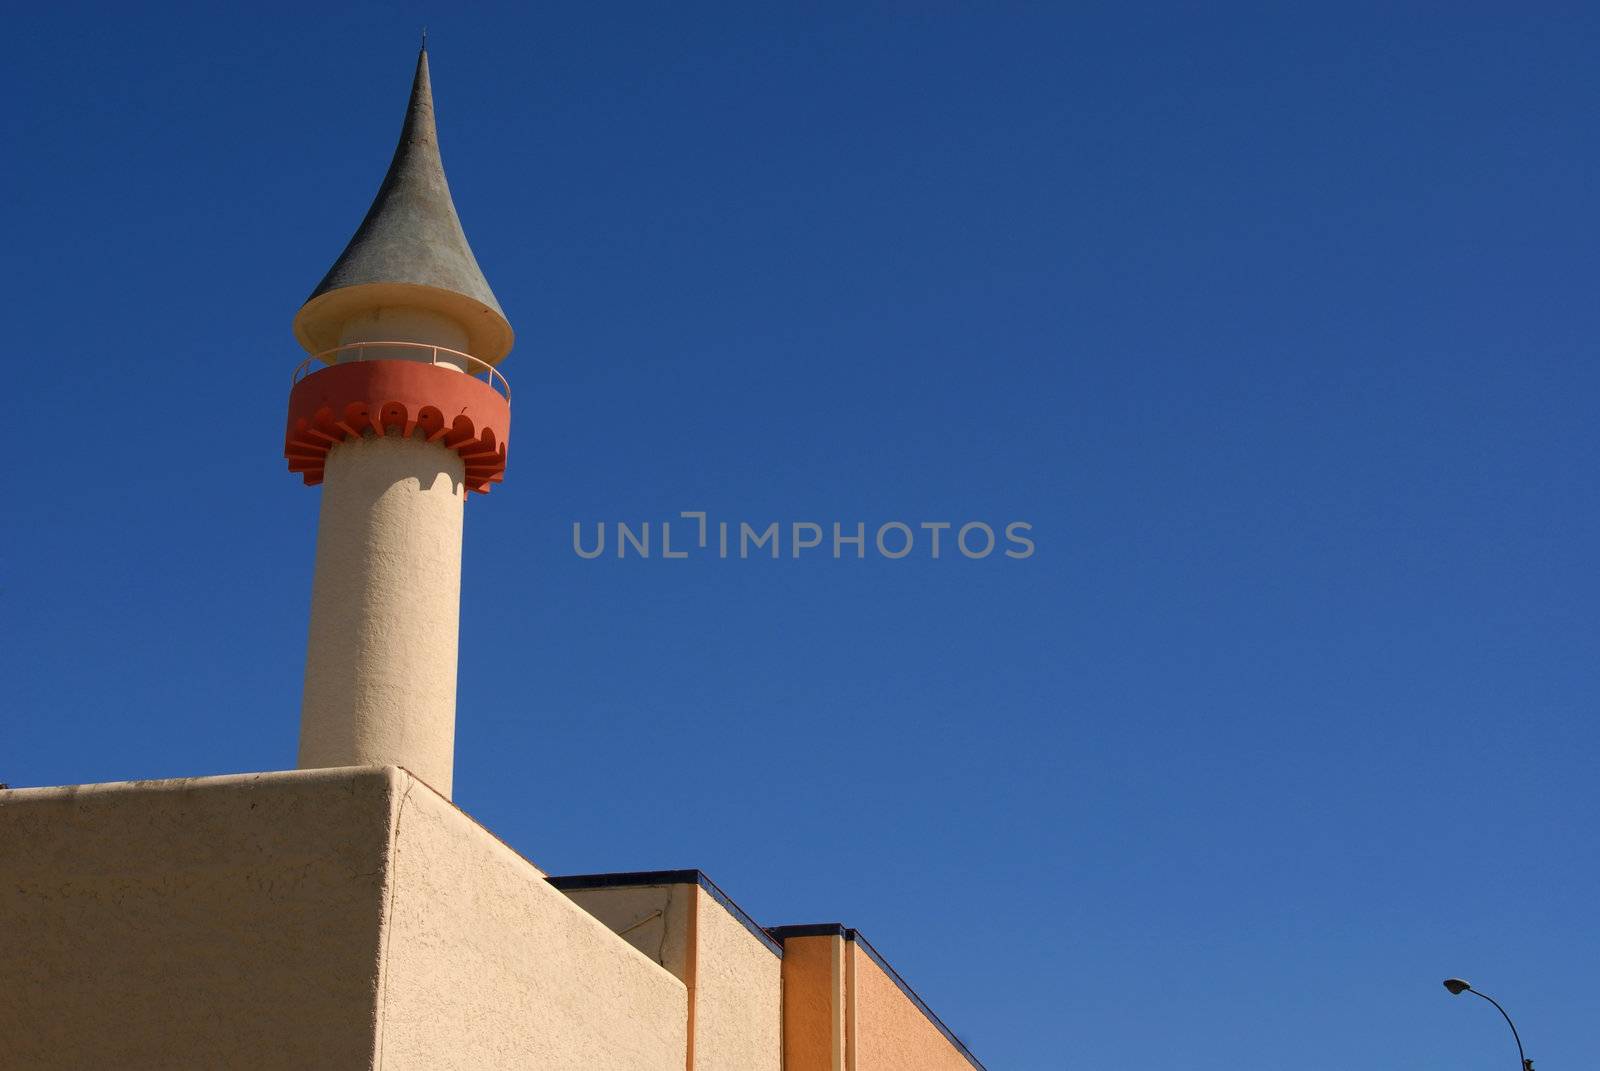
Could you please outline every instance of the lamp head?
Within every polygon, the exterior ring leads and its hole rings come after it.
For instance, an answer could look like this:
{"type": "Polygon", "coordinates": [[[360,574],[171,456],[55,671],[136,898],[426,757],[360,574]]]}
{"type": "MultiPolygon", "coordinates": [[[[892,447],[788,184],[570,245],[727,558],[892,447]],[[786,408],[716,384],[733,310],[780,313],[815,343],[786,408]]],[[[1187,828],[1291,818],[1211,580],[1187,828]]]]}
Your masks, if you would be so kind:
{"type": "Polygon", "coordinates": [[[1451,978],[1444,980],[1443,985],[1453,995],[1459,995],[1463,992],[1472,989],[1471,985],[1465,980],[1458,978],[1451,978]]]}

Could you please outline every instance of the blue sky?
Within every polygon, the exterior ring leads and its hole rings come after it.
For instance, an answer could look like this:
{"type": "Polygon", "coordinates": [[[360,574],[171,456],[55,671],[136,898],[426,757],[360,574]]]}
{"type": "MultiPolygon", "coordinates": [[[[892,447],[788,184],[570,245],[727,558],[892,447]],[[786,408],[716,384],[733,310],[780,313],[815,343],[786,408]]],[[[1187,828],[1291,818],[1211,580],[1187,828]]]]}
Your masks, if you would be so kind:
{"type": "Polygon", "coordinates": [[[1515,1054],[1492,1007],[1446,995],[1438,980],[1461,973],[1509,1005],[1541,1069],[1593,1063],[1599,659],[1595,108],[1600,20],[1593,5],[473,6],[403,4],[264,8],[42,7],[8,20],[4,272],[14,463],[0,585],[6,629],[0,780],[28,786],[292,767],[318,498],[280,460],[295,311],[363,216],[399,132],[419,25],[428,24],[443,151],[466,231],[519,336],[504,369],[517,397],[508,482],[468,507],[456,800],[551,873],[699,866],[766,924],[838,920],[860,928],[992,1068],[1500,1068],[1515,1054]],[[739,522],[1028,521],[1038,548],[1030,559],[578,560],[571,523],[669,521],[683,509],[739,522]]]}

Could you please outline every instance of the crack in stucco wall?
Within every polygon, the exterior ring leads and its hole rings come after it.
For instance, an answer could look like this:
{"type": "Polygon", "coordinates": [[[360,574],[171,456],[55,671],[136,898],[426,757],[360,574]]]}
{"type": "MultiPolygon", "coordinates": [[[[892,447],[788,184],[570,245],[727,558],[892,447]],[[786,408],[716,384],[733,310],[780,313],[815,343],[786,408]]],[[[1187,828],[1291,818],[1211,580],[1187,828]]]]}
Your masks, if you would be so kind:
{"type": "Polygon", "coordinates": [[[390,945],[395,927],[394,918],[398,887],[398,869],[397,860],[401,822],[405,805],[417,783],[416,779],[406,775],[406,786],[395,807],[390,829],[389,849],[384,860],[387,870],[386,881],[388,888],[387,908],[381,921],[383,929],[382,958],[379,973],[377,998],[374,1003],[376,1017],[375,1036],[374,1068],[382,1069],[384,1060],[383,1043],[387,1019],[388,975],[391,960],[390,945]]]}

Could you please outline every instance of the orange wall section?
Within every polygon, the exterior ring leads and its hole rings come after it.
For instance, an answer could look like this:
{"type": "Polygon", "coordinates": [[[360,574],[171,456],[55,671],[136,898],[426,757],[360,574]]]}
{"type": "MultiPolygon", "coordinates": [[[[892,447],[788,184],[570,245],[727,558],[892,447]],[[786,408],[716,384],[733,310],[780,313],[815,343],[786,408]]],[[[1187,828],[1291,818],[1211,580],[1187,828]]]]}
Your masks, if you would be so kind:
{"type": "Polygon", "coordinates": [[[783,982],[783,1042],[785,1071],[846,1071],[845,1031],[844,939],[837,935],[824,935],[784,939],[783,982]]]}
{"type": "Polygon", "coordinates": [[[852,1024],[850,1071],[972,1071],[973,1064],[904,993],[896,982],[856,940],[847,943],[849,959],[849,1018],[852,1024]]]}
{"type": "Polygon", "coordinates": [[[770,931],[784,944],[784,1037],[785,1071],[983,1071],[983,1066],[857,931],[832,924],[781,928],[770,931]]]}

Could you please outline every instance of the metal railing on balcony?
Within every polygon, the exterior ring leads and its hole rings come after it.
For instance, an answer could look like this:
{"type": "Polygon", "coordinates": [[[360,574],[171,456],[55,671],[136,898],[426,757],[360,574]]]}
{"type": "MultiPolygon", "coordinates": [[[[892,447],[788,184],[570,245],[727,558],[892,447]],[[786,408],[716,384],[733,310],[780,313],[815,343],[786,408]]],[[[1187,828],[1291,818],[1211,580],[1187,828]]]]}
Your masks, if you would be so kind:
{"type": "Polygon", "coordinates": [[[445,347],[422,343],[399,341],[369,341],[346,344],[308,357],[296,367],[291,380],[292,386],[304,379],[313,364],[319,362],[330,364],[371,359],[396,359],[389,356],[384,356],[381,351],[400,348],[426,352],[430,363],[450,367],[476,378],[481,378],[510,402],[511,394],[508,381],[498,370],[486,362],[469,354],[445,347]],[[369,358],[368,351],[375,351],[369,358]]]}

